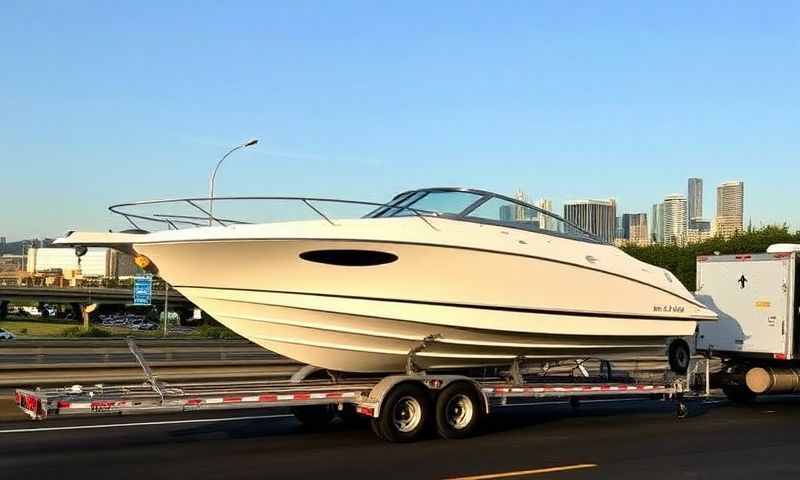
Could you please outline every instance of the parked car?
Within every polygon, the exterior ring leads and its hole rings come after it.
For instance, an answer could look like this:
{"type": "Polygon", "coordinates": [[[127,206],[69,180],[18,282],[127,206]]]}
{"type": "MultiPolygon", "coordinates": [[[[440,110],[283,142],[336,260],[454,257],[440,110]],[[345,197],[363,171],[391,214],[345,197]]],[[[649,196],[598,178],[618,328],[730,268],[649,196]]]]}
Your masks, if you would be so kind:
{"type": "Polygon", "coordinates": [[[0,340],[13,340],[17,337],[15,335],[1,328],[0,329],[0,340]]]}

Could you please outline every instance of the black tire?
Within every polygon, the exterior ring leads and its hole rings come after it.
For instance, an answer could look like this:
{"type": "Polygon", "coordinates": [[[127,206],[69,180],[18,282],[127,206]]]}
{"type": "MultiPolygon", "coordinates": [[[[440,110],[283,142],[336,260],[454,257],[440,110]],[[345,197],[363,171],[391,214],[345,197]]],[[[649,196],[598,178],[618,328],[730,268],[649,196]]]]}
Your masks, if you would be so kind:
{"type": "Polygon", "coordinates": [[[430,395],[423,387],[410,383],[401,383],[392,389],[383,402],[381,408],[379,417],[372,419],[372,427],[379,437],[389,442],[400,443],[412,442],[420,439],[427,433],[432,411],[430,395]]]}
{"type": "Polygon", "coordinates": [[[677,340],[672,342],[669,348],[668,356],[670,369],[677,374],[684,375],[687,373],[691,357],[690,349],[687,343],[682,340],[677,340]]]}
{"type": "Polygon", "coordinates": [[[747,386],[723,386],[722,388],[723,392],[730,401],[736,404],[748,405],[754,402],[756,398],[756,394],[751,391],[747,386]]]}
{"type": "Polygon", "coordinates": [[[471,436],[479,426],[482,415],[482,404],[480,396],[474,387],[467,383],[459,382],[451,385],[442,390],[438,396],[436,404],[436,427],[440,436],[446,439],[461,439],[471,436]]]}
{"type": "Polygon", "coordinates": [[[315,430],[323,429],[329,426],[336,415],[336,411],[333,405],[309,405],[305,406],[300,406],[292,407],[291,411],[298,420],[307,428],[315,430]]]}

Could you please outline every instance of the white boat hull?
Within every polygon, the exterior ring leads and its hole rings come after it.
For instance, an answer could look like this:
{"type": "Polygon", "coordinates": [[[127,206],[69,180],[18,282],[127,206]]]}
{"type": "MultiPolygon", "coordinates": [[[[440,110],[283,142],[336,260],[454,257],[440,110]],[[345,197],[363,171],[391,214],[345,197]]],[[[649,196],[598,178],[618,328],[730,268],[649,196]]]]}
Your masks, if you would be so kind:
{"type": "Polygon", "coordinates": [[[662,269],[637,261],[613,247],[500,227],[435,219],[436,230],[414,218],[356,220],[335,227],[318,222],[238,226],[142,235],[132,248],[152,260],[162,276],[194,303],[237,333],[266,348],[299,361],[328,369],[358,372],[383,372],[404,370],[408,353],[427,337],[436,336],[437,340],[415,356],[423,369],[503,364],[518,356],[547,359],[586,357],[611,358],[663,352],[666,337],[693,335],[697,320],[713,320],[716,316],[694,300],[682,285],[662,269]],[[392,263],[370,266],[340,266],[304,260],[300,253],[324,250],[385,251],[398,258],[392,263]]]}
{"type": "MultiPolygon", "coordinates": [[[[415,354],[415,364],[422,368],[454,368],[508,364],[516,357],[547,360],[573,358],[628,358],[638,355],[658,355],[664,353],[666,334],[692,334],[695,323],[679,320],[670,325],[659,325],[660,335],[604,335],[528,333],[454,327],[436,323],[401,320],[359,314],[337,313],[319,309],[331,306],[329,301],[301,295],[199,288],[179,288],[181,292],[223,324],[252,341],[270,350],[301,362],[339,371],[360,372],[384,372],[401,371],[405,368],[409,352],[420,347],[426,339],[434,338],[427,347],[415,354]]],[[[542,318],[536,314],[491,311],[483,313],[483,320],[494,324],[513,323],[515,316],[533,324],[542,318]]],[[[453,307],[423,306],[420,318],[440,318],[454,315],[453,307]]],[[[343,311],[362,311],[365,306],[354,300],[344,300],[337,305],[343,311]]],[[[387,310],[385,305],[373,305],[372,311],[387,310]]]]}

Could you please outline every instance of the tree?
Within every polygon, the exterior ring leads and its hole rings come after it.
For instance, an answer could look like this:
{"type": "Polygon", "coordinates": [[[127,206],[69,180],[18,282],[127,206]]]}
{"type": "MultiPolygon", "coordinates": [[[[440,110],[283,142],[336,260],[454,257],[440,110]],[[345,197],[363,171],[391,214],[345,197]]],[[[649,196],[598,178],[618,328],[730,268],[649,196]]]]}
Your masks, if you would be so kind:
{"type": "Polygon", "coordinates": [[[737,232],[733,237],[726,239],[718,236],[699,243],[691,244],[681,247],[674,245],[654,245],[644,246],[628,245],[621,248],[628,254],[647,263],[661,267],[670,271],[691,291],[696,290],[696,257],[705,255],[726,254],[764,253],[769,246],[776,243],[800,243],[800,231],[790,233],[787,224],[767,226],[746,232],[737,232]]]}

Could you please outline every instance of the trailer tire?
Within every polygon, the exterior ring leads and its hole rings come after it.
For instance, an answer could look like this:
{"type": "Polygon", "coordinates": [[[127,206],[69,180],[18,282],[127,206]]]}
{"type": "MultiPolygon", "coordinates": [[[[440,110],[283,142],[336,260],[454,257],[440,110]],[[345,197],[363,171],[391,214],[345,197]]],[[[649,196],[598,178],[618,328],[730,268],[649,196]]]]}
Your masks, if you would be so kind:
{"type": "Polygon", "coordinates": [[[482,401],[474,386],[464,382],[457,382],[447,387],[439,393],[436,404],[436,424],[439,435],[446,439],[461,439],[471,436],[479,426],[482,414],[482,401]]]}
{"type": "Polygon", "coordinates": [[[674,372],[681,375],[685,375],[688,370],[691,357],[691,352],[688,344],[683,340],[675,340],[670,344],[668,354],[670,369],[674,372]]]}
{"type": "Polygon", "coordinates": [[[392,389],[382,403],[379,416],[372,419],[372,428],[380,438],[393,443],[403,443],[412,442],[420,439],[427,433],[432,410],[429,392],[422,387],[412,383],[401,383],[392,389]]]}
{"type": "Polygon", "coordinates": [[[291,411],[297,419],[302,423],[304,427],[314,430],[322,429],[329,426],[336,415],[336,411],[333,405],[306,405],[302,406],[291,407],[291,411]]]}

